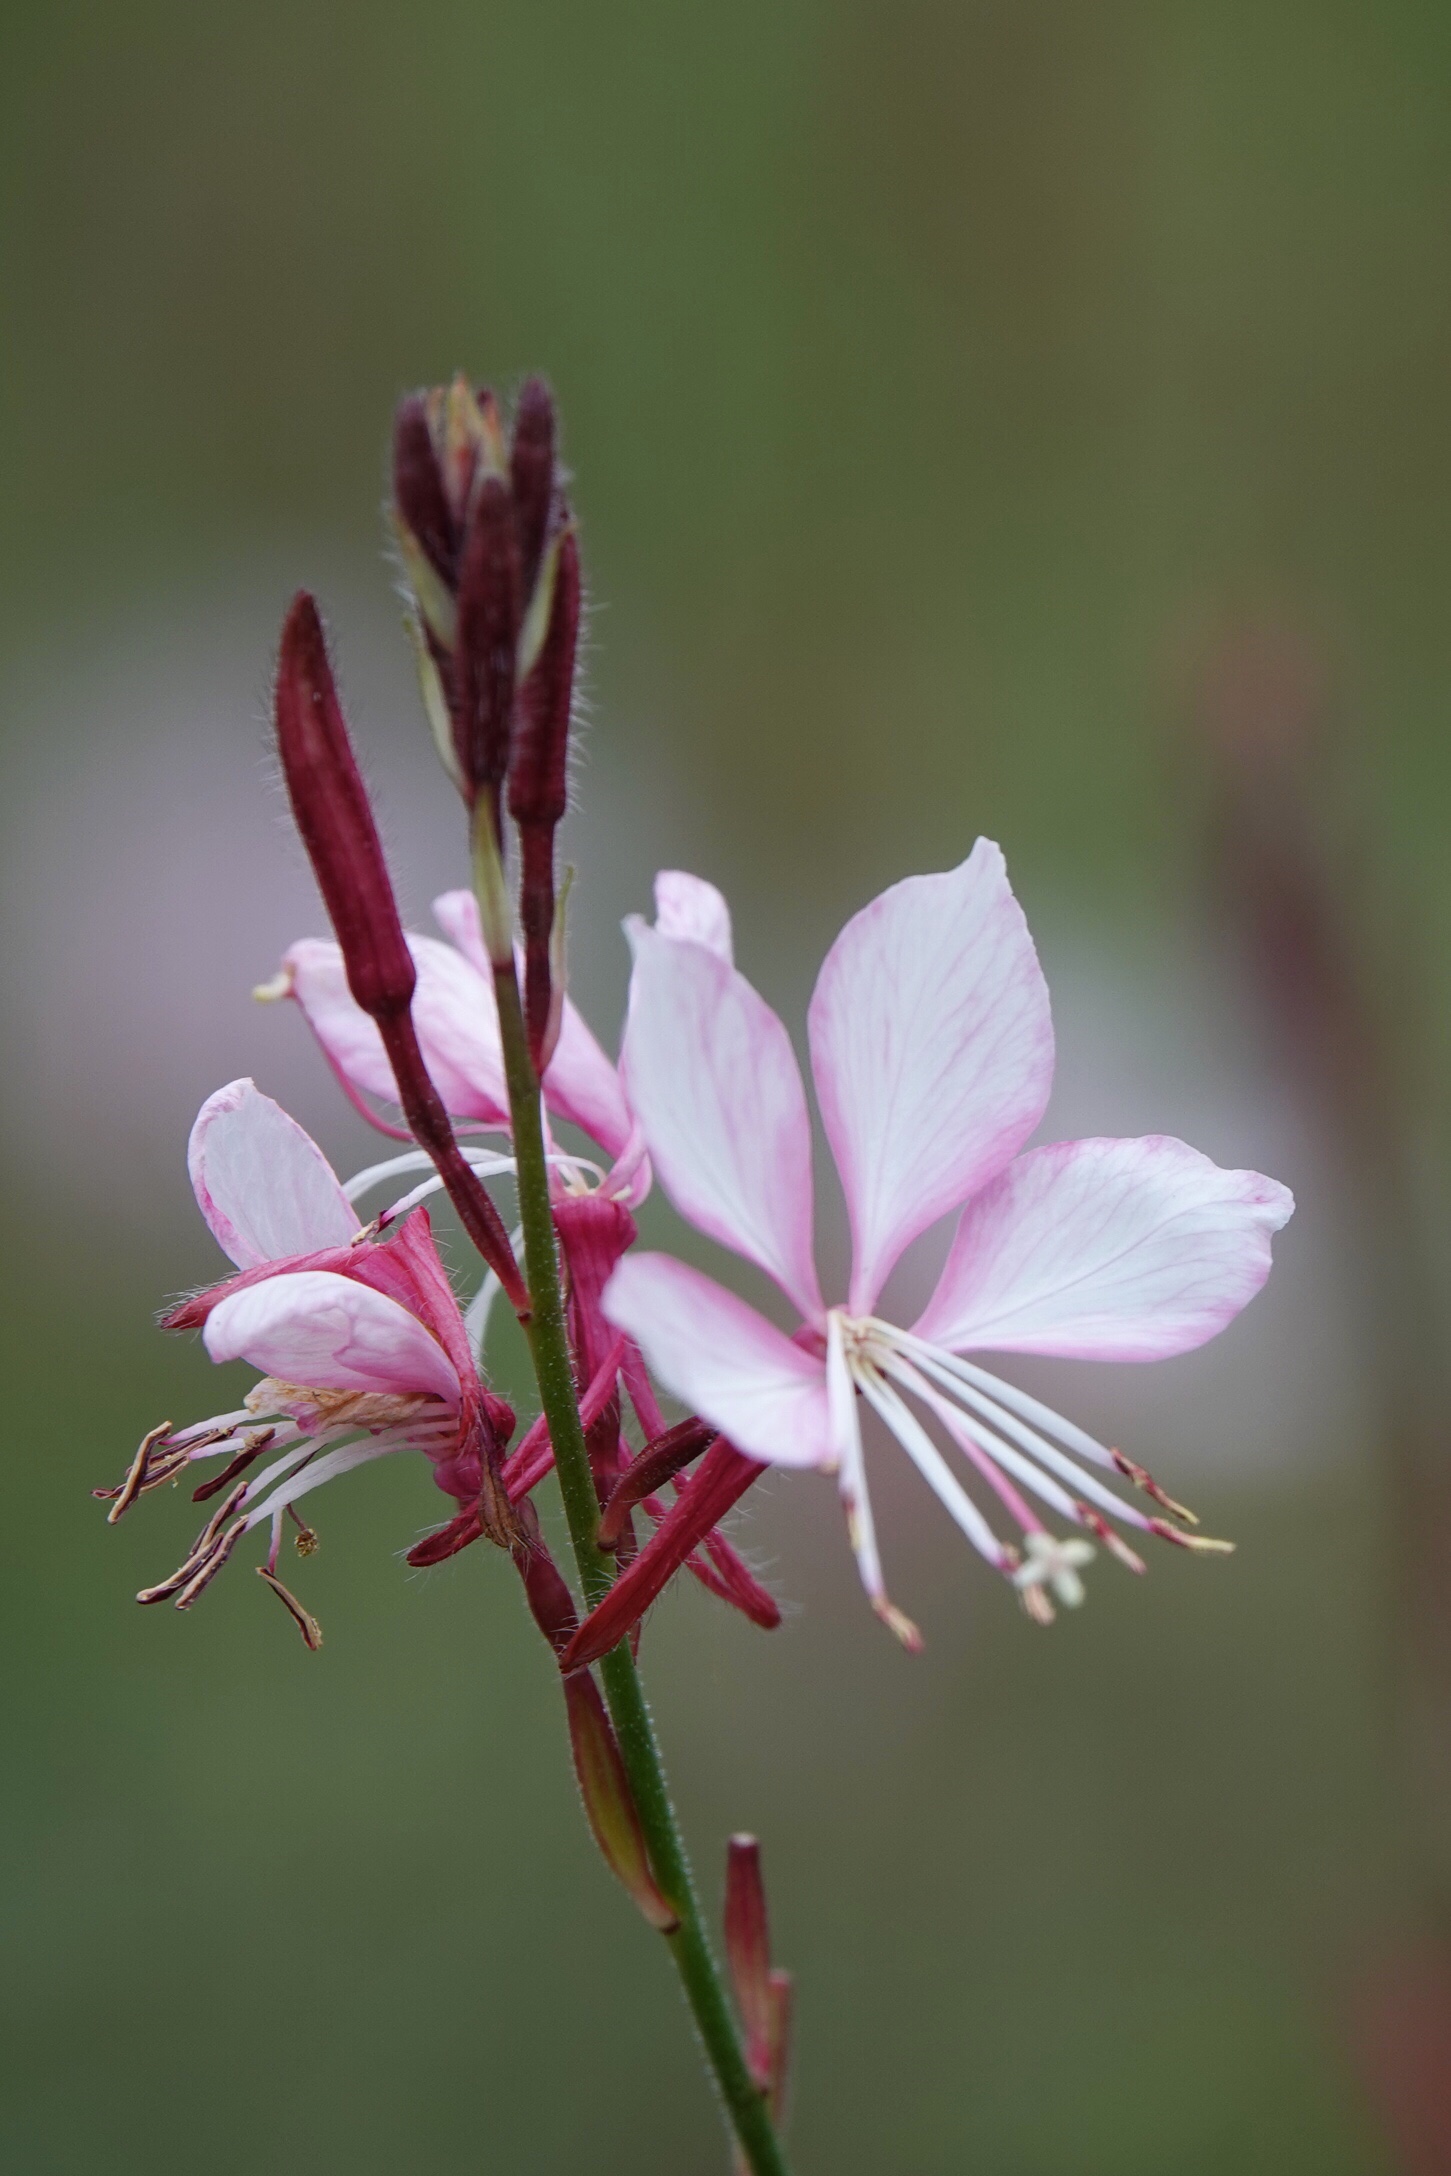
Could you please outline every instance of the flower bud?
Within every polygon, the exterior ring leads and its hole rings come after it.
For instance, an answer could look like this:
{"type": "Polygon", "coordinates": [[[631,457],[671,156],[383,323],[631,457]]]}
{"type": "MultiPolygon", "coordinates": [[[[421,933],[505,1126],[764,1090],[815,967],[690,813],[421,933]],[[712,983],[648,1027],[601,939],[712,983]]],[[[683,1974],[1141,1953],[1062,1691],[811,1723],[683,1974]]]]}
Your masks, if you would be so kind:
{"type": "Polygon", "coordinates": [[[545,382],[537,376],[526,380],[517,401],[509,465],[510,483],[518,529],[522,597],[532,599],[541,572],[555,493],[555,414],[552,398],[545,382]]]}
{"type": "Polygon", "coordinates": [[[329,661],[316,603],[306,592],[298,592],[284,625],[274,700],[278,748],[293,814],[342,950],[350,991],[360,1007],[374,1019],[408,1013],[417,974],[405,939],[366,790],[353,753],[329,661]]]}
{"type": "Polygon", "coordinates": [[[540,655],[523,688],[508,778],[508,806],[519,830],[522,866],[520,911],[525,947],[525,1012],[536,1071],[542,1076],[557,1041],[563,1005],[563,975],[556,972],[554,954],[555,914],[554,838],[567,806],[567,766],[581,600],[581,579],[577,541],[571,529],[559,541],[554,566],[549,620],[540,655]]]}
{"type": "Polygon", "coordinates": [[[725,1953],[745,2038],[747,2062],[758,2088],[769,2097],[778,2121],[783,2107],[789,2048],[791,1975],[771,1967],[768,1917],[758,1841],[751,1835],[738,1834],[729,1839],[724,1912],[725,1953]]]}
{"type": "Polygon", "coordinates": [[[469,801],[486,792],[495,803],[508,769],[513,722],[516,653],[521,613],[519,550],[508,487],[499,477],[486,477],[476,493],[462,547],[457,602],[457,634],[454,652],[454,704],[455,746],[469,801]]]}
{"type": "Polygon", "coordinates": [[[642,1828],[619,1750],[598,1688],[588,1672],[579,1672],[563,1680],[574,1763],[587,1818],[603,1858],[649,1923],[662,1933],[673,1933],[679,1925],[679,1915],[663,1896],[652,1873],[642,1828]]]}
{"type": "Polygon", "coordinates": [[[438,578],[452,590],[456,577],[458,532],[445,492],[442,475],[424,396],[414,393],[402,400],[395,415],[393,455],[393,489],[396,520],[404,525],[438,578]]]}
{"type": "Polygon", "coordinates": [[[314,600],[302,591],[295,599],[282,632],[275,697],[278,747],[293,813],[336,933],[352,996],[380,1029],[410,1132],[433,1159],[466,1229],[517,1310],[527,1312],[528,1300],[508,1238],[493,1202],[459,1151],[450,1121],[424,1063],[410,1012],[417,972],[404,934],[370,803],[351,745],[314,600]]]}

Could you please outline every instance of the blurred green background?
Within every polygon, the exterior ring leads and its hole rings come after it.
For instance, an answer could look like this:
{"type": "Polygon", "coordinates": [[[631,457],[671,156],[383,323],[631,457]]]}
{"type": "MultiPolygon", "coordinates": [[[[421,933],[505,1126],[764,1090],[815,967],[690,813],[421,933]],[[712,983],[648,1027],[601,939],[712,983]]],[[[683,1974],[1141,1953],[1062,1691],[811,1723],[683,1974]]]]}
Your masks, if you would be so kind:
{"type": "Polygon", "coordinates": [[[400,390],[463,367],[506,386],[543,367],[561,397],[591,573],[593,728],[579,774],[577,988],[608,1041],[625,984],[618,924],[661,863],[697,867],[731,892],[743,965],[794,1018],[840,917],[893,877],[958,860],[980,830],[1002,840],[1058,998],[1064,1092],[1048,1132],[1166,1130],[1292,1181],[1303,1197],[1269,1294],[1215,1349],[1157,1370],[1039,1371],[1068,1409],[1148,1460],[1241,1547],[1227,1566],[1157,1558],[1144,1583],[1097,1566],[1089,1608],[1046,1636],[1025,1624],[911,1483],[883,1466],[881,1517],[895,1592],[929,1634],[920,1662],[897,1654],[859,1599],[827,1486],[787,1475],[750,1499],[739,1535],[792,1609],[769,1639],[682,1593],[653,1618],[643,1653],[690,1836],[712,1895],[731,1828],[762,1834],[781,1959],[799,1974],[798,2164],[834,2176],[1364,2176],[1398,2167],[1351,2053],[1358,1989],[1424,1922],[1408,1785],[1387,1724],[1397,1561],[1346,1185],[1248,1004],[1205,874],[1206,787],[1186,743],[1185,680],[1210,628],[1267,612],[1307,631],[1334,692],[1333,799],[1365,926],[1436,1021],[1451,990],[1445,598],[1451,567],[1451,17],[1428,2],[897,0],[373,5],[9,2],[0,51],[0,667],[5,900],[6,1465],[0,2153],[16,2171],[557,2171],[673,2176],[725,2166],[670,1975],[582,1833],[549,1669],[505,1565],[478,1549],[423,1579],[397,1559],[442,1507],[421,1469],[387,1461],[326,1496],[304,1588],[329,1637],[312,1659],[246,1577],[228,1576],[188,1618],[130,1604],[187,1542],[189,1512],[160,1496],[113,1534],[85,1492],[117,1476],[144,1427],[228,1402],[202,1355],[152,1330],[161,1296],[215,1271],[184,1180],[184,1133],[203,1094],[244,1070],[290,1103],[349,1168],[373,1157],[290,1017],[253,1012],[246,991],[319,916],[264,759],[268,651],[293,586],[323,592],[412,913],[465,872],[455,818],[418,724],[379,524],[387,418],[400,390]]]}

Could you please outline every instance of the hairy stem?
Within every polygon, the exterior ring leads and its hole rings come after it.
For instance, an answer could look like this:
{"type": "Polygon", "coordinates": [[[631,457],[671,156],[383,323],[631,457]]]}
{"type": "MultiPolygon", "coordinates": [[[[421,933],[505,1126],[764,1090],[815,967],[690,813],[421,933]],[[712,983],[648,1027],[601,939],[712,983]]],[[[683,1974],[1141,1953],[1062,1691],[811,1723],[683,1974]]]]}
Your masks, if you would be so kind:
{"type": "MultiPolygon", "coordinates": [[[[600,1509],[577,1405],[551,1204],[538,1081],[534,1073],[512,952],[493,966],[510,1107],[531,1311],[526,1326],[542,1406],[549,1427],[572,1546],[587,1608],[594,1609],[611,1586],[615,1564],[596,1544],[600,1509]]],[[[704,1927],[688,1858],[672,1806],[656,1735],[629,1642],[625,1638],[599,1664],[605,1695],[658,1885],[680,1920],[667,1936],[704,2053],[751,2176],[790,2176],[764,2095],[751,2077],[735,2022],[704,1927]]],[[[476,880],[485,917],[497,897],[494,841],[481,822],[476,829],[476,880]]]]}

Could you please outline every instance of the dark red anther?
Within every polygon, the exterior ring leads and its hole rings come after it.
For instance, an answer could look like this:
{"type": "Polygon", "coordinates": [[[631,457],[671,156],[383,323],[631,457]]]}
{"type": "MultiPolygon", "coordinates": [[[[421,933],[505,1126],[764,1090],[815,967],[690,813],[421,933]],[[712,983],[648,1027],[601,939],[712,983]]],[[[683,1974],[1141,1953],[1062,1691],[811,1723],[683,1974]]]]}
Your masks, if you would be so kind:
{"type": "Polygon", "coordinates": [[[522,861],[520,911],[525,947],[525,1013],[536,1070],[542,1072],[551,1054],[563,992],[554,992],[551,951],[555,911],[554,834],[567,809],[569,740],[581,603],[581,577],[577,539],[571,529],[560,540],[547,633],[539,657],[522,690],[508,780],[508,809],[519,828],[522,861]]]}
{"type": "Polygon", "coordinates": [[[562,1667],[568,1671],[590,1664],[614,1647],[643,1615],[674,1573],[766,1469],[762,1463],[747,1457],[722,1437],[717,1440],[646,1546],[615,1582],[604,1601],[587,1617],[562,1658],[562,1667]]]}
{"type": "Polygon", "coordinates": [[[404,935],[382,847],[342,712],[314,599],[300,591],[283,626],[275,699],[278,746],[292,809],[339,943],[352,996],[379,1028],[393,1072],[399,1100],[413,1136],[432,1158],[469,1235],[517,1311],[528,1314],[527,1294],[497,1209],[458,1149],[450,1121],[424,1064],[410,1012],[417,972],[404,935]]]}
{"type": "Polygon", "coordinates": [[[446,495],[425,396],[415,392],[401,400],[395,416],[393,455],[393,491],[396,511],[445,585],[453,587],[457,569],[457,532],[446,495]]]}
{"type": "Polygon", "coordinates": [[[521,388],[516,408],[510,456],[510,483],[517,521],[522,593],[526,608],[540,574],[554,496],[556,422],[553,400],[544,379],[532,376],[521,388]]]}
{"type": "Polygon", "coordinates": [[[500,477],[486,477],[476,492],[462,548],[458,590],[458,627],[454,658],[455,744],[461,773],[471,802],[486,792],[495,803],[508,770],[515,695],[515,666],[522,605],[518,539],[508,487],[500,477]]]}
{"type": "Polygon", "coordinates": [[[417,974],[405,939],[366,790],[353,753],[314,600],[305,592],[298,592],[283,628],[275,693],[277,742],[292,810],[342,950],[350,990],[359,1006],[374,1019],[408,1013],[417,974]]]}

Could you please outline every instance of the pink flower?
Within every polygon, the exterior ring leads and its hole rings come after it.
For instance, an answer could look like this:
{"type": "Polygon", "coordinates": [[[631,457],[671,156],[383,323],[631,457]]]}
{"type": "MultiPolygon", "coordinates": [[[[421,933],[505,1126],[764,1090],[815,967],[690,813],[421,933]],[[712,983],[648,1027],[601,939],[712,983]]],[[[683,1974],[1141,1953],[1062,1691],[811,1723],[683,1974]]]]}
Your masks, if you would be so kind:
{"type": "MultiPolygon", "coordinates": [[[[508,1105],[491,971],[481,936],[477,904],[471,892],[445,892],[432,904],[435,917],[451,942],[416,936],[408,939],[418,972],[412,1015],[428,1070],[450,1114],[487,1128],[508,1127],[508,1105]]],[[[258,994],[295,997],[346,1091],[370,1119],[364,1096],[397,1101],[394,1077],[377,1027],[350,995],[340,947],[329,940],[303,939],[287,950],[279,977],[258,994]]],[[[545,1102],[556,1116],[575,1123],[614,1159],[623,1157],[631,1139],[631,1119],[616,1070],[572,1003],[565,1001],[558,1044],[544,1079],[545,1102]]]]}
{"type": "Polygon", "coordinates": [[[910,1646],[920,1637],[886,1596],[865,1476],[859,1399],[875,1410],[982,1556],[1009,1577],[1040,1622],[1081,1600],[1085,1540],[1051,1534],[1029,1498],[1143,1569],[1110,1520],[1200,1548],[1218,1547],[1124,1501],[1100,1476],[1126,1475],[1175,1517],[1188,1519],[1137,1466],[966,1356],[984,1350],[1141,1362],[1190,1350],[1220,1332],[1260,1288],[1270,1268],[1270,1236],[1292,1213],[1288,1190],[1255,1172],[1225,1171],[1176,1139],[1084,1140],[1023,1150],[1047,1105],[1055,1054],[1047,989],[998,847],[982,840],[959,869],[899,882],[853,918],[826,956],[809,1012],[809,1040],[817,1096],[849,1208],[854,1257],[845,1304],[825,1304],[813,1257],[812,1134],[803,1084],[785,1027],[732,964],[728,919],[702,886],[694,932],[682,933],[678,876],[657,926],[628,924],[635,959],[621,1072],[648,1151],[667,1193],[690,1223],[769,1273],[803,1318],[793,1337],[708,1277],[663,1254],[631,1254],[615,1270],[603,1302],[610,1320],[638,1342],[661,1381],[754,1460],[836,1473],[863,1582],[878,1612],[910,1646]],[[909,1330],[875,1312],[884,1283],[910,1242],[953,1211],[959,1216],[946,1265],[925,1310],[909,1330]],[[1022,1543],[1004,1542],[962,1482],[965,1472],[1018,1527],[1022,1543]]]}
{"type": "Polygon", "coordinates": [[[141,1494],[203,1459],[225,1461],[222,1473],[195,1491],[199,1500],[228,1491],[175,1575],[138,1597],[187,1607],[213,1578],[245,1531],[270,1522],[272,1542],[266,1572],[313,1645],[317,1627],[274,1577],[285,1514],[298,1522],[303,1553],[314,1544],[295,1507],[309,1492],[356,1466],[399,1450],[421,1451],[431,1460],[438,1485],[466,1506],[477,1506],[485,1472],[513,1428],[513,1414],[481,1387],[462,1319],[432,1239],[426,1210],[415,1210],[375,1245],[323,1154],[301,1127],[246,1079],[209,1097],[192,1128],[188,1161],[197,1204],[239,1273],[172,1311],[170,1327],[201,1327],[206,1348],[217,1363],[244,1358],[264,1374],[240,1407],[176,1432],[166,1425],[146,1437],[122,1488],[111,1493],[113,1521],[141,1494]]]}

